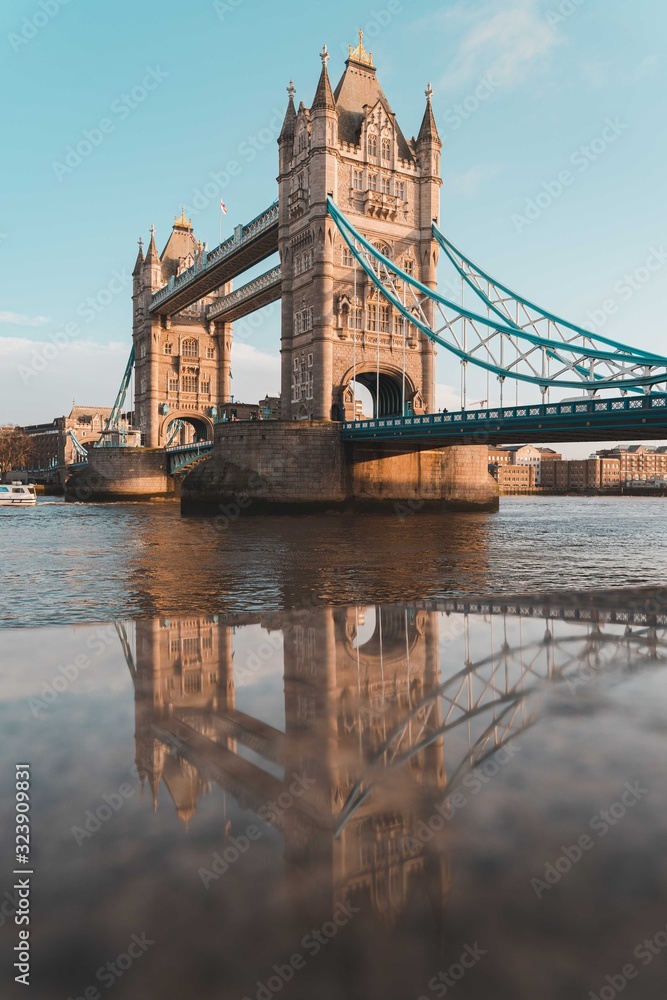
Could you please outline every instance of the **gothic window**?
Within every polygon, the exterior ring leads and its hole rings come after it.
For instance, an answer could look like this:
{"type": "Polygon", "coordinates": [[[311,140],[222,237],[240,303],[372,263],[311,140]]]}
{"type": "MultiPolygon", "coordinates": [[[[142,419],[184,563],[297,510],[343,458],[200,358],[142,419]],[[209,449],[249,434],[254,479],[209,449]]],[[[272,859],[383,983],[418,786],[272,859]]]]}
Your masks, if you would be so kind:
{"type": "Polygon", "coordinates": [[[362,328],[362,310],[360,306],[354,306],[349,310],[348,317],[348,327],[358,330],[362,328]]]}
{"type": "Polygon", "coordinates": [[[406,185],[404,181],[398,181],[397,184],[397,195],[400,201],[406,201],[406,185]]]}
{"type": "Polygon", "coordinates": [[[169,373],[167,381],[168,391],[170,393],[177,393],[179,386],[179,382],[177,374],[173,373],[169,373]]]}
{"type": "Polygon", "coordinates": [[[369,131],[368,138],[368,155],[373,157],[377,157],[378,153],[378,139],[377,134],[369,131]]]}
{"type": "Polygon", "coordinates": [[[352,172],[352,185],[353,189],[358,190],[362,190],[363,186],[363,172],[355,168],[352,172]]]}
{"type": "Polygon", "coordinates": [[[299,152],[305,151],[307,146],[307,137],[306,130],[302,129],[299,134],[298,141],[298,148],[299,152]]]}
{"type": "Polygon", "coordinates": [[[388,245],[381,241],[375,241],[373,244],[378,251],[387,258],[391,258],[391,249],[388,245]]]}
{"type": "Polygon", "coordinates": [[[206,357],[210,360],[215,358],[215,348],[211,346],[210,346],[206,348],[206,357]]]}
{"type": "Polygon", "coordinates": [[[391,192],[391,180],[389,176],[382,176],[382,193],[388,196],[391,192]]]}
{"type": "Polygon", "coordinates": [[[308,354],[307,359],[302,355],[298,358],[294,358],[294,374],[292,378],[292,402],[298,402],[305,399],[313,399],[313,354],[308,354]]]}
{"type": "Polygon", "coordinates": [[[391,143],[389,137],[383,137],[381,141],[381,147],[382,159],[385,161],[389,161],[391,157],[391,143]]]}
{"type": "Polygon", "coordinates": [[[183,340],[181,348],[181,353],[183,357],[197,357],[199,356],[197,340],[193,338],[183,340]]]}
{"type": "Polygon", "coordinates": [[[342,249],[342,266],[353,267],[353,256],[351,251],[349,247],[345,244],[342,249]]]}
{"type": "Polygon", "coordinates": [[[373,191],[378,191],[378,179],[377,174],[370,174],[369,177],[369,189],[373,191]]]}
{"type": "Polygon", "coordinates": [[[379,305],[379,327],[381,332],[385,333],[389,333],[391,329],[390,323],[391,321],[391,311],[389,305],[379,305]]]}
{"type": "Polygon", "coordinates": [[[205,377],[201,379],[200,388],[200,392],[205,395],[210,395],[210,386],[211,386],[209,377],[205,377]]]}
{"type": "Polygon", "coordinates": [[[301,274],[302,266],[302,260],[301,255],[296,255],[294,261],[295,269],[295,275],[301,274]]]}
{"type": "Polygon", "coordinates": [[[197,393],[197,375],[183,375],[182,380],[182,391],[185,393],[197,393]]]}
{"type": "Polygon", "coordinates": [[[139,343],[139,358],[144,359],[147,354],[147,348],[145,340],[141,340],[139,343]]]}
{"type": "Polygon", "coordinates": [[[367,327],[369,331],[377,331],[377,306],[372,303],[367,306],[367,327]]]}
{"type": "Polygon", "coordinates": [[[164,354],[167,355],[172,355],[173,346],[171,342],[165,342],[164,347],[164,354]]]}
{"type": "Polygon", "coordinates": [[[412,275],[414,274],[414,261],[412,257],[406,257],[403,265],[403,269],[407,274],[412,275]]]}

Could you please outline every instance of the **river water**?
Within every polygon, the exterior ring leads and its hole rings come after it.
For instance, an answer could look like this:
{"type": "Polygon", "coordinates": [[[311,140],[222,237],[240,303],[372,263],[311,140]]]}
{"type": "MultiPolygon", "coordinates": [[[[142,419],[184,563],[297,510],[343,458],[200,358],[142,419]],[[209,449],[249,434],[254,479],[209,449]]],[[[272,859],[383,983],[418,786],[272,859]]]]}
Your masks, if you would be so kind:
{"type": "Polygon", "coordinates": [[[446,996],[474,1000],[664,999],[667,989],[667,793],[663,766],[667,747],[667,511],[661,498],[527,498],[503,499],[498,515],[181,519],[177,503],[80,505],[42,499],[33,510],[0,511],[2,573],[0,686],[0,825],[11,834],[0,842],[0,938],[4,997],[26,995],[13,979],[11,951],[15,943],[14,764],[31,764],[31,986],[38,1000],[107,996],[137,1000],[270,1000],[275,996],[308,1000],[428,1000],[446,996]]]}

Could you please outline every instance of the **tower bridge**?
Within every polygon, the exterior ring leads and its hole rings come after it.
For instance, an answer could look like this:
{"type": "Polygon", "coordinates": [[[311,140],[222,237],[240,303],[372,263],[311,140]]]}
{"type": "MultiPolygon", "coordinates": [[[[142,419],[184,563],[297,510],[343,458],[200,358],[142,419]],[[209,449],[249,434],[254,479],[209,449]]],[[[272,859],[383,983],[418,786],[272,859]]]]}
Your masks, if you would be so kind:
{"type": "MultiPolygon", "coordinates": [[[[131,457],[116,448],[98,449],[73,479],[99,478],[92,494],[147,492],[189,466],[186,451],[170,458],[176,428],[191,428],[176,443],[181,449],[190,444],[193,469],[183,483],[183,510],[216,509],[243,493],[249,511],[379,507],[418,500],[422,509],[494,509],[498,487],[488,474],[486,444],[519,440],[613,440],[667,437],[667,357],[587,331],[515,292],[465,255],[447,236],[440,219],[441,149],[430,84],[416,138],[403,133],[360,34],[335,88],[330,81],[326,45],[321,52],[321,71],[310,106],[295,101],[296,88],[290,81],[286,113],[278,140],[278,200],[211,250],[195,236],[191,221],[181,211],[161,253],[152,229],[146,255],[141,244],[133,273],[133,346],[128,371],[134,374],[134,415],[144,454],[131,457]],[[281,418],[271,424],[232,426],[219,418],[231,398],[230,375],[234,321],[280,299],[281,418]],[[436,348],[461,381],[461,410],[450,414],[438,412],[435,395],[436,348]],[[438,265],[450,267],[462,289],[459,302],[438,291],[438,265]],[[474,373],[487,384],[484,409],[467,403],[474,373]],[[277,255],[278,259],[265,273],[234,288],[245,272],[277,255]],[[363,418],[360,399],[371,397],[372,413],[363,418]],[[518,386],[531,402],[518,405],[518,386]]],[[[127,372],[104,439],[114,445],[114,420],[122,410],[130,379],[127,372]]]]}

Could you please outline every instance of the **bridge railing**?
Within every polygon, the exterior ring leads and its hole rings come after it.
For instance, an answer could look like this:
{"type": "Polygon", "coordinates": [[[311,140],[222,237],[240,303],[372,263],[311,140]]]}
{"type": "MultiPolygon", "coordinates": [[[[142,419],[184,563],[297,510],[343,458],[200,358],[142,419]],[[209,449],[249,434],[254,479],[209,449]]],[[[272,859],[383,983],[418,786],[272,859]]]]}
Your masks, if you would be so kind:
{"type": "Polygon", "coordinates": [[[461,424],[499,420],[570,415],[663,408],[667,408],[667,394],[652,394],[639,397],[630,397],[599,399],[554,403],[435,413],[417,416],[399,416],[343,422],[343,430],[348,431],[395,427],[407,427],[423,425],[436,425],[461,424]]]}
{"type": "Polygon", "coordinates": [[[198,450],[209,450],[213,447],[213,442],[209,440],[205,441],[195,442],[189,444],[173,446],[165,448],[165,452],[169,454],[177,454],[197,451],[198,450]]]}
{"type": "Polygon", "coordinates": [[[279,216],[279,207],[277,199],[270,207],[262,212],[247,224],[236,227],[234,234],[211,251],[203,251],[196,262],[189,268],[177,276],[171,276],[167,284],[153,295],[151,299],[150,308],[154,309],[177,291],[186,286],[199,275],[229,256],[247,240],[253,238],[276,223],[279,216]]]}

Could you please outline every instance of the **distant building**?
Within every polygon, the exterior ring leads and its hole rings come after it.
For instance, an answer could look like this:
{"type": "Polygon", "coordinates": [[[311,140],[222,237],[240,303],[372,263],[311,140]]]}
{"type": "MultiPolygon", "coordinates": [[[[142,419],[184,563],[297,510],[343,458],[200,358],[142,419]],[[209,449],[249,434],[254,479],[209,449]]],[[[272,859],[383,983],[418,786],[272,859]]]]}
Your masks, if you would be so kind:
{"type": "Polygon", "coordinates": [[[222,421],[241,420],[256,420],[279,419],[280,413],[280,397],[273,397],[267,396],[255,404],[251,404],[236,402],[228,402],[223,404],[218,411],[217,419],[222,421]]]}
{"type": "MultiPolygon", "coordinates": [[[[51,422],[32,425],[25,425],[21,429],[33,439],[33,454],[31,465],[33,470],[53,470],[54,477],[64,481],[67,467],[81,460],[72,437],[71,431],[79,444],[87,450],[99,440],[111,411],[111,407],[86,406],[74,405],[69,415],[54,418],[51,422]]],[[[132,416],[127,414],[121,420],[120,429],[127,428],[132,416]]]]}
{"type": "Polygon", "coordinates": [[[588,459],[572,460],[557,460],[550,463],[543,462],[541,486],[561,491],[604,490],[618,491],[623,487],[633,484],[660,484],[667,481],[667,447],[655,447],[640,445],[618,446],[612,449],[602,449],[588,459]]]}
{"type": "Polygon", "coordinates": [[[515,465],[503,465],[499,467],[497,476],[500,492],[505,493],[530,492],[534,490],[536,486],[536,474],[534,465],[522,464],[515,465]]]}
{"type": "MultiPolygon", "coordinates": [[[[549,464],[562,459],[562,455],[549,448],[541,448],[531,445],[512,445],[508,446],[489,446],[489,469],[497,479],[499,470],[508,466],[527,466],[535,469],[534,486],[542,486],[543,471],[549,464]]],[[[553,478],[553,469],[549,469],[547,477],[550,483],[553,478]]]]}
{"type": "Polygon", "coordinates": [[[617,446],[613,449],[597,451],[597,457],[615,459],[619,464],[620,481],[624,483],[628,481],[646,481],[667,476],[667,447],[663,446],[658,447],[642,445],[617,446]]]}

